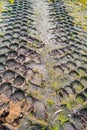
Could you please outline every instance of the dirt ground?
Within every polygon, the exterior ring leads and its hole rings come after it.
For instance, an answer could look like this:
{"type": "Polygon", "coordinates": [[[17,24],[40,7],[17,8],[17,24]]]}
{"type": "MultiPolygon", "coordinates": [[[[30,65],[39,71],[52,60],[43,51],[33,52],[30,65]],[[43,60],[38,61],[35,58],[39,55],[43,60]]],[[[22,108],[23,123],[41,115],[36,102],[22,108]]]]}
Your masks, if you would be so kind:
{"type": "Polygon", "coordinates": [[[0,130],[87,130],[87,31],[87,14],[86,6],[78,2],[70,2],[66,0],[55,0],[54,2],[50,0],[14,0],[6,1],[2,0],[0,6],[0,69],[0,130]]]}

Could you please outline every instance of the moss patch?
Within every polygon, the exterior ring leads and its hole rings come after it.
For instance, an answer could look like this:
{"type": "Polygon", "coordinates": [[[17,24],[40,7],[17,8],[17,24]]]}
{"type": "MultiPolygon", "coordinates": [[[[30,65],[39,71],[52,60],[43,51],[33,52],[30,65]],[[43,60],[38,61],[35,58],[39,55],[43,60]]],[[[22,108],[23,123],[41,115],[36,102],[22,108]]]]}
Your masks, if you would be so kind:
{"type": "Polygon", "coordinates": [[[81,1],[76,0],[70,1],[72,0],[64,0],[65,3],[68,10],[70,16],[71,15],[73,18],[74,16],[74,23],[75,25],[79,25],[85,30],[83,31],[87,31],[87,0],[79,0],[81,1]]]}

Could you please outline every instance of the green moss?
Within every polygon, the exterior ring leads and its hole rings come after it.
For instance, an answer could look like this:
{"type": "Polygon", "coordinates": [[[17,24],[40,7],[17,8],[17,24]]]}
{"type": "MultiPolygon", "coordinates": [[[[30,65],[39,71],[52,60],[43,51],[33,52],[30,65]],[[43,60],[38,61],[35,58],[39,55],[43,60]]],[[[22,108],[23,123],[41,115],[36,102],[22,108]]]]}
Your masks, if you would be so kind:
{"type": "Polygon", "coordinates": [[[81,85],[76,88],[77,92],[82,90],[83,88],[81,85]]]}
{"type": "Polygon", "coordinates": [[[80,25],[82,28],[83,29],[86,31],[87,31],[87,19],[85,18],[87,7],[87,0],[62,0],[66,3],[66,7],[68,8],[69,15],[71,15],[74,19],[73,23],[74,23],[75,26],[80,25]],[[71,7],[71,9],[69,8],[67,7],[71,7]]]}
{"type": "Polygon", "coordinates": [[[12,3],[14,3],[14,0],[8,0],[12,3]]]}
{"type": "Polygon", "coordinates": [[[0,34],[0,38],[4,37],[2,36],[4,35],[0,34]]]}
{"type": "Polygon", "coordinates": [[[57,82],[54,82],[51,84],[53,88],[57,88],[58,84],[57,82]]]}
{"type": "Polygon", "coordinates": [[[45,130],[47,128],[45,127],[44,127],[40,130],[45,130]]]}
{"type": "Polygon", "coordinates": [[[50,106],[54,105],[54,101],[52,99],[48,99],[47,101],[50,106]]]}
{"type": "Polygon", "coordinates": [[[58,127],[58,126],[51,129],[52,130],[59,130],[58,127]]]}
{"type": "Polygon", "coordinates": [[[76,101],[79,103],[83,103],[83,99],[79,96],[80,97],[76,98],[76,101]]]}
{"type": "Polygon", "coordinates": [[[64,111],[62,111],[62,113],[61,111],[55,119],[57,123],[57,124],[54,125],[52,129],[51,127],[50,130],[59,130],[60,128],[64,128],[64,125],[69,119],[66,112],[64,111]]]}
{"type": "Polygon", "coordinates": [[[38,90],[36,90],[32,91],[34,90],[30,91],[31,95],[36,98],[39,99],[43,99],[43,97],[42,93],[38,90]]]}
{"type": "Polygon", "coordinates": [[[58,119],[60,123],[60,125],[63,125],[66,121],[70,120],[69,119],[66,114],[65,112],[61,112],[58,117],[58,119]]]}
{"type": "Polygon", "coordinates": [[[71,38],[74,39],[75,39],[75,35],[73,34],[71,34],[71,38]]]}
{"type": "Polygon", "coordinates": [[[66,105],[69,109],[73,109],[76,105],[77,107],[77,102],[75,100],[71,100],[67,102],[66,105]]]}
{"type": "Polygon", "coordinates": [[[85,19],[87,19],[87,16],[85,16],[85,19]]]}

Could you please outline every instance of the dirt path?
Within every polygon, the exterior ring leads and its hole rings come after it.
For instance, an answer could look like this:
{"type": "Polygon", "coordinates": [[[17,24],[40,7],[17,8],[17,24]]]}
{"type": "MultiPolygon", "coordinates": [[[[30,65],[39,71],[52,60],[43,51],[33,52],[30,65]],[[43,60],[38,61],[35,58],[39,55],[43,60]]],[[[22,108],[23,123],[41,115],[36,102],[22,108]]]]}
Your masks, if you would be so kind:
{"type": "Polygon", "coordinates": [[[5,11],[1,13],[1,29],[5,33],[1,33],[0,38],[0,100],[0,130],[53,130],[59,129],[74,130],[84,130],[87,126],[87,106],[86,108],[87,100],[87,38],[86,33],[82,31],[80,27],[75,27],[73,24],[73,18],[69,16],[64,4],[61,0],[53,2],[49,2],[46,0],[30,0],[32,1],[24,0],[15,0],[14,3],[7,2],[7,6],[5,11]]]}

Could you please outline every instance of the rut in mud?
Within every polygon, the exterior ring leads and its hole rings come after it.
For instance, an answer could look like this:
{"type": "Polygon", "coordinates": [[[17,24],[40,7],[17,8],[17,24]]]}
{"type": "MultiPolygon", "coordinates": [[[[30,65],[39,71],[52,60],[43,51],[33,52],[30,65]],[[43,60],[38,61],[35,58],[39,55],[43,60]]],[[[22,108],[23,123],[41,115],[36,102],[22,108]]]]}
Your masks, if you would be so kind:
{"type": "Polygon", "coordinates": [[[1,13],[0,24],[0,100],[0,130],[50,130],[56,128],[60,130],[80,130],[87,129],[87,34],[82,31],[80,27],[75,27],[73,24],[73,18],[69,16],[65,6],[62,0],[58,0],[54,2],[49,2],[46,0],[15,0],[14,3],[7,2],[6,6],[7,10],[1,13]]]}

